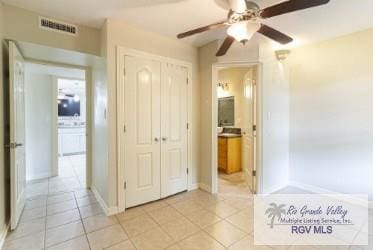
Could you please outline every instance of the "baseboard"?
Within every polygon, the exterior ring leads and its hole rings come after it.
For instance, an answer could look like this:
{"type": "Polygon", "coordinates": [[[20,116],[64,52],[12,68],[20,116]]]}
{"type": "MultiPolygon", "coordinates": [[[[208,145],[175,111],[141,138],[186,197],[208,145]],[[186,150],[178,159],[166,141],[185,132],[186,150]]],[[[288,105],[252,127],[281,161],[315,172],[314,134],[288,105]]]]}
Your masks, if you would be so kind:
{"type": "Polygon", "coordinates": [[[284,183],[279,185],[274,185],[270,187],[265,190],[263,190],[263,194],[271,194],[275,193],[280,190],[284,188],[289,185],[288,183],[284,183]]]}
{"type": "Polygon", "coordinates": [[[199,183],[192,183],[194,184],[189,185],[188,190],[189,191],[195,190],[199,188],[199,183]]]}
{"type": "Polygon", "coordinates": [[[322,194],[341,194],[341,193],[326,189],[316,186],[303,183],[295,181],[290,181],[289,184],[289,186],[291,186],[305,190],[313,193],[322,194]]]}
{"type": "Polygon", "coordinates": [[[52,174],[48,172],[49,173],[43,173],[35,175],[33,175],[25,181],[33,181],[41,179],[45,179],[51,177],[52,175],[52,174]]]}
{"type": "Polygon", "coordinates": [[[9,230],[10,224],[9,222],[0,233],[0,249],[2,249],[3,245],[4,245],[7,234],[9,230]]]}
{"type": "Polygon", "coordinates": [[[199,188],[207,192],[211,193],[212,191],[212,190],[211,186],[207,185],[203,183],[199,183],[198,186],[199,188]]]}
{"type": "MultiPolygon", "coordinates": [[[[302,183],[295,181],[290,181],[289,184],[289,186],[291,186],[305,190],[313,193],[320,194],[339,195],[344,194],[346,193],[342,193],[327,189],[312,185],[302,183]]],[[[373,201],[369,201],[368,199],[368,207],[371,209],[373,209],[373,201]]]]}
{"type": "Polygon", "coordinates": [[[117,214],[119,211],[118,207],[117,206],[113,207],[108,207],[106,203],[101,196],[96,188],[95,188],[92,184],[91,189],[96,199],[100,205],[106,215],[109,216],[117,214]]]}

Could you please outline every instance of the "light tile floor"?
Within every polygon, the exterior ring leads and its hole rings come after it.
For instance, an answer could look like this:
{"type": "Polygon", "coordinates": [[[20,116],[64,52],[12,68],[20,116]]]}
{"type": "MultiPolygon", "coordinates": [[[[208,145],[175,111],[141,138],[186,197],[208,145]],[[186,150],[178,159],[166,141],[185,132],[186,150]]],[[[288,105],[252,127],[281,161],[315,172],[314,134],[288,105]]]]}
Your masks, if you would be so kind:
{"type": "Polygon", "coordinates": [[[236,173],[230,174],[226,174],[220,171],[219,170],[218,179],[218,192],[221,194],[225,194],[234,196],[247,196],[252,194],[252,193],[248,185],[245,174],[243,171],[236,173]]]}
{"type": "Polygon", "coordinates": [[[80,155],[75,155],[59,157],[59,176],[62,177],[73,177],[77,178],[81,186],[84,187],[86,186],[86,157],[85,153],[80,155]]]}
{"type": "MultiPolygon", "coordinates": [[[[59,174],[57,177],[53,177],[44,179],[29,181],[26,187],[26,197],[29,198],[61,192],[68,191],[72,191],[78,189],[82,189],[86,187],[86,174],[85,155],[75,155],[71,156],[59,157],[59,174]]],[[[29,205],[32,206],[32,203],[29,205]]]]}
{"type": "MultiPolygon", "coordinates": [[[[253,241],[253,212],[252,195],[242,196],[234,196],[227,194],[212,195],[200,190],[182,193],[165,199],[129,209],[124,213],[109,217],[105,216],[91,191],[77,187],[76,189],[64,186],[68,189],[56,191],[49,188],[47,193],[29,198],[18,228],[8,235],[3,250],[14,249],[64,249],[95,249],[149,249],[153,250],[160,249],[232,249],[236,250],[253,249],[272,249],[307,250],[328,249],[332,250],[353,249],[373,249],[373,235],[370,235],[370,246],[362,247],[326,247],[286,246],[282,247],[254,246],[253,241]]],[[[57,177],[62,183],[65,177],[57,177]]],[[[370,217],[371,222],[373,217],[373,211],[370,217]]]]}

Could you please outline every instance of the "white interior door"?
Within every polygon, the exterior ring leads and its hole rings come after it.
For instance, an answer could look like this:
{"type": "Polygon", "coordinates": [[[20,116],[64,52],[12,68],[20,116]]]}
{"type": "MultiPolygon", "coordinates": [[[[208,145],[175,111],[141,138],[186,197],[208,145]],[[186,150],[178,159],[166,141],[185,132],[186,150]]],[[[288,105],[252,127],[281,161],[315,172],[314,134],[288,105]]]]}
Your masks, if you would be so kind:
{"type": "Polygon", "coordinates": [[[24,90],[25,86],[24,79],[24,60],[21,54],[18,50],[14,42],[9,42],[9,52],[10,86],[9,88],[10,92],[9,100],[10,100],[10,144],[9,143],[10,151],[10,159],[11,167],[10,171],[11,175],[11,228],[12,230],[16,228],[25,205],[26,174],[25,163],[25,95],[24,90]]]}
{"type": "Polygon", "coordinates": [[[161,67],[160,62],[127,56],[125,58],[126,75],[125,82],[125,120],[126,126],[124,156],[125,154],[126,203],[126,207],[131,207],[161,198],[161,185],[160,168],[161,164],[160,119],[160,96],[160,77],[161,67]]]}
{"type": "Polygon", "coordinates": [[[187,79],[188,75],[187,68],[167,63],[162,63],[161,84],[161,133],[162,137],[161,156],[161,194],[162,198],[183,191],[187,189],[187,79]]]}
{"type": "Polygon", "coordinates": [[[246,180],[251,190],[253,190],[253,181],[254,159],[254,133],[253,129],[254,121],[254,111],[253,113],[254,107],[254,87],[253,70],[251,70],[244,76],[244,90],[243,88],[244,96],[244,102],[242,108],[244,111],[243,119],[242,136],[242,165],[247,177],[246,180]]]}

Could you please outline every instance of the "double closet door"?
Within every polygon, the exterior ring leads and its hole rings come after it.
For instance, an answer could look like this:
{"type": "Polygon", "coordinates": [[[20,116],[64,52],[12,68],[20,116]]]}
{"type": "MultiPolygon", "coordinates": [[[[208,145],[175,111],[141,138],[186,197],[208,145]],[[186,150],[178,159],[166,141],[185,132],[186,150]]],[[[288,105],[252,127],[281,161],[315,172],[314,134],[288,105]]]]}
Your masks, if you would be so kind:
{"type": "Polygon", "coordinates": [[[187,81],[188,73],[186,67],[138,57],[126,56],[125,61],[126,74],[125,79],[125,118],[126,126],[124,155],[125,164],[126,193],[125,191],[126,207],[130,207],[160,199],[187,189],[187,81]]]}

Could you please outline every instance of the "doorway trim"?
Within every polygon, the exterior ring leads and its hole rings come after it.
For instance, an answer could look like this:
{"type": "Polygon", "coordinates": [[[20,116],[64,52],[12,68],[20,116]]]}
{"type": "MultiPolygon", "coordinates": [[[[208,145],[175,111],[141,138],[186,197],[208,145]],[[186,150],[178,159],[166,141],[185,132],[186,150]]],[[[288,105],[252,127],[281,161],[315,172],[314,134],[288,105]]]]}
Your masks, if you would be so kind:
{"type": "Polygon", "coordinates": [[[124,106],[125,102],[124,101],[125,95],[124,91],[125,81],[125,67],[124,56],[130,56],[144,58],[158,61],[162,63],[173,63],[187,68],[188,72],[187,97],[187,121],[188,125],[187,140],[187,167],[188,171],[187,180],[187,190],[189,191],[193,189],[192,178],[193,174],[192,161],[192,138],[194,126],[192,120],[192,90],[193,80],[192,63],[180,60],[149,53],[121,46],[117,46],[116,51],[117,59],[117,76],[116,80],[117,96],[117,100],[116,104],[117,110],[117,136],[118,140],[117,145],[117,177],[118,212],[122,212],[125,211],[125,191],[124,184],[126,179],[125,174],[125,161],[124,146],[126,142],[126,135],[124,131],[125,121],[124,106]]]}
{"type": "Polygon", "coordinates": [[[254,167],[255,172],[256,170],[256,175],[253,182],[253,185],[255,193],[262,193],[262,120],[262,97],[261,99],[262,89],[261,79],[262,73],[262,66],[260,62],[254,61],[252,62],[243,62],[221,63],[214,63],[212,66],[212,79],[211,83],[212,89],[211,97],[212,103],[211,107],[212,111],[211,138],[211,192],[214,194],[218,192],[218,169],[217,154],[218,150],[217,145],[217,129],[218,111],[218,103],[217,92],[218,74],[219,70],[230,68],[241,67],[245,67],[249,68],[255,66],[257,67],[256,96],[256,109],[254,113],[256,114],[255,121],[256,119],[256,144],[254,150],[255,154],[254,167]]]}

